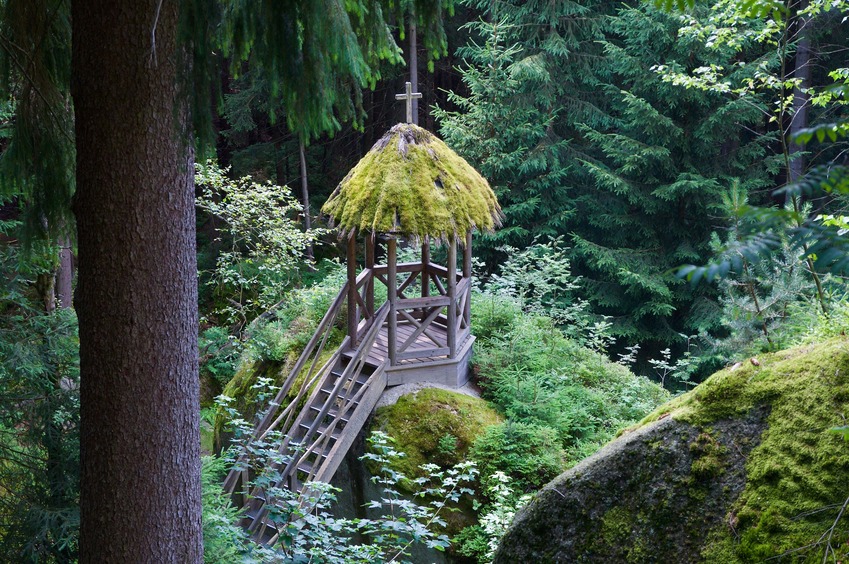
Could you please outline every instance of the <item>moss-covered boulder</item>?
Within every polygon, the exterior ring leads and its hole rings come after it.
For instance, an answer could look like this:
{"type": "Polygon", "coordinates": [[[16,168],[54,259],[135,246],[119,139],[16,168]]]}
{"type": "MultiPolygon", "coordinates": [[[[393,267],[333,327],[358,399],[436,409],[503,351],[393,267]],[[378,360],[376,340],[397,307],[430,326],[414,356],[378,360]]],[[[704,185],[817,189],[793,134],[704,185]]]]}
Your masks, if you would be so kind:
{"type": "Polygon", "coordinates": [[[834,524],[849,492],[849,445],[829,429],[844,424],[849,411],[849,341],[843,338],[822,344],[785,351],[739,364],[716,374],[690,392],[664,405],[637,426],[546,486],[516,518],[497,551],[495,562],[707,562],[721,564],[763,561],[780,557],[782,562],[821,562],[827,541],[837,552],[835,562],[849,555],[849,516],[834,524]]]}
{"type": "Polygon", "coordinates": [[[436,388],[424,388],[413,393],[401,396],[395,404],[378,408],[369,429],[383,431],[395,441],[395,448],[405,455],[397,463],[399,470],[409,477],[419,476],[419,466],[426,463],[435,463],[445,466],[453,465],[465,459],[469,448],[477,437],[483,434],[488,427],[501,423],[503,419],[485,400],[449,390],[436,388]]]}

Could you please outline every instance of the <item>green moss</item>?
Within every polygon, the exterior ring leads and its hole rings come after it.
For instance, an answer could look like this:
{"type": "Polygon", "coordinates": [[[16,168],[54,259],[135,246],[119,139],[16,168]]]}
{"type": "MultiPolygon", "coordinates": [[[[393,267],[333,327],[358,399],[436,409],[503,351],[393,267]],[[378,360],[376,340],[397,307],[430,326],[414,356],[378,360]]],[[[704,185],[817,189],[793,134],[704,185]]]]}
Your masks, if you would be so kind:
{"type": "Polygon", "coordinates": [[[402,396],[396,404],[379,408],[376,412],[371,428],[385,432],[396,441],[395,447],[406,455],[398,461],[397,468],[410,478],[420,476],[419,466],[431,461],[448,467],[465,459],[469,448],[477,437],[481,435],[487,427],[498,424],[502,421],[501,416],[483,400],[452,391],[432,388],[425,388],[414,393],[402,396]],[[455,438],[455,447],[450,452],[440,451],[440,440],[444,443],[447,435],[455,438]]]}
{"type": "Polygon", "coordinates": [[[640,537],[633,537],[633,531],[636,523],[642,520],[641,516],[634,515],[622,507],[613,507],[606,512],[601,520],[601,532],[599,540],[603,541],[602,547],[617,547],[625,552],[622,556],[627,563],[639,563],[649,561],[650,552],[640,537]]]}
{"type": "MultiPolygon", "coordinates": [[[[702,552],[705,561],[720,563],[761,561],[794,550],[788,561],[822,561],[822,546],[795,551],[816,542],[834,521],[840,504],[847,495],[846,486],[849,473],[849,449],[839,436],[828,432],[829,428],[845,423],[844,417],[849,411],[849,340],[841,338],[820,345],[802,347],[759,357],[756,364],[747,360],[737,367],[720,371],[691,392],[676,399],[647,417],[642,424],[667,415],[706,430],[716,420],[739,417],[759,406],[769,406],[767,429],[745,462],[746,485],[724,525],[711,532],[710,540],[702,552]]],[[[699,453],[692,467],[694,477],[723,471],[726,457],[711,446],[714,441],[704,432],[690,448],[699,453]]],[[[845,519],[837,530],[834,545],[845,542],[849,536],[849,523],[845,519]]]]}
{"type": "Polygon", "coordinates": [[[461,241],[472,228],[489,232],[500,224],[500,207],[487,181],[464,160],[430,132],[411,124],[398,124],[383,136],[342,181],[322,208],[322,212],[330,216],[344,234],[353,230],[393,233],[415,238],[427,236],[437,239],[457,236],[461,241]]]}
{"type": "Polygon", "coordinates": [[[214,432],[212,426],[202,420],[200,427],[201,450],[202,454],[207,455],[214,453],[214,432]]]}
{"type": "Polygon", "coordinates": [[[725,456],[727,449],[718,442],[715,437],[708,432],[702,432],[690,445],[690,451],[694,457],[691,467],[691,475],[698,480],[699,479],[713,478],[720,475],[725,472],[725,466],[726,460],[725,456]]]}

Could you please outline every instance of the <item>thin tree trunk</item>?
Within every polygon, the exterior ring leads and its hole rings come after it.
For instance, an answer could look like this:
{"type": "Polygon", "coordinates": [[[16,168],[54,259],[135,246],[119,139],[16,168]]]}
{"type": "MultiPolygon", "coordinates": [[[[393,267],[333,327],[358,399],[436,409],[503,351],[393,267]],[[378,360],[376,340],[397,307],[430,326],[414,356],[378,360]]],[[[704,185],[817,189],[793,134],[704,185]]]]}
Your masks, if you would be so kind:
{"type": "Polygon", "coordinates": [[[39,274],[35,281],[36,290],[43,304],[45,311],[49,313],[54,311],[56,302],[55,297],[55,284],[56,278],[54,272],[46,272],[48,273],[39,274]]]}
{"type": "MultiPolygon", "coordinates": [[[[304,226],[305,232],[309,234],[311,230],[311,213],[309,201],[309,194],[307,170],[305,151],[305,145],[303,140],[299,138],[299,151],[302,195],[302,200],[304,216],[304,226]]],[[[308,268],[314,271],[314,249],[311,241],[307,243],[306,252],[306,256],[308,263],[308,268]]]]}
{"type": "MultiPolygon", "coordinates": [[[[409,56],[410,78],[412,92],[418,92],[418,69],[417,46],[417,31],[416,16],[413,11],[410,16],[409,37],[409,56]]],[[[419,125],[418,106],[418,99],[414,98],[412,101],[412,124],[419,125]]]]}
{"type": "Polygon", "coordinates": [[[188,113],[181,100],[178,77],[185,73],[177,43],[178,3],[158,0],[73,0],[73,87],[77,156],[77,189],[74,207],[78,230],[78,282],[76,307],[79,319],[81,388],[81,500],[80,563],[118,562],[197,563],[202,562],[199,444],[199,391],[197,357],[197,296],[193,172],[188,113]]]}
{"type": "MultiPolygon", "coordinates": [[[[798,181],[804,174],[806,163],[804,156],[796,154],[803,150],[801,146],[793,141],[795,135],[808,126],[808,110],[809,98],[804,90],[810,87],[812,75],[810,29],[812,21],[803,17],[797,17],[797,33],[798,39],[796,49],[794,71],[794,77],[800,81],[793,93],[793,113],[789,129],[790,142],[788,148],[788,183],[792,184],[798,181]]],[[[816,288],[818,300],[822,313],[828,317],[828,308],[821,279],[815,268],[813,259],[808,256],[805,260],[816,288]]],[[[792,204],[795,212],[801,212],[799,198],[793,195],[792,204]]],[[[803,2],[799,9],[804,9],[808,2],[803,2]]],[[[806,243],[803,248],[807,256],[808,247],[806,243]]]]}
{"type": "MultiPolygon", "coordinates": [[[[799,37],[796,48],[794,71],[794,78],[800,80],[800,85],[793,90],[793,111],[789,131],[790,140],[789,153],[791,157],[802,150],[801,146],[792,141],[795,135],[802,129],[808,127],[808,111],[809,97],[803,90],[810,87],[812,74],[811,58],[810,22],[807,18],[798,17],[797,33],[799,37]]],[[[805,166],[805,160],[803,156],[799,155],[790,162],[788,173],[790,184],[796,181],[804,174],[805,166]]]]}
{"type": "Polygon", "coordinates": [[[64,235],[59,242],[59,267],[56,277],[56,290],[59,307],[66,309],[72,307],[73,301],[73,290],[72,286],[73,274],[73,255],[70,241],[68,237],[64,235]]]}

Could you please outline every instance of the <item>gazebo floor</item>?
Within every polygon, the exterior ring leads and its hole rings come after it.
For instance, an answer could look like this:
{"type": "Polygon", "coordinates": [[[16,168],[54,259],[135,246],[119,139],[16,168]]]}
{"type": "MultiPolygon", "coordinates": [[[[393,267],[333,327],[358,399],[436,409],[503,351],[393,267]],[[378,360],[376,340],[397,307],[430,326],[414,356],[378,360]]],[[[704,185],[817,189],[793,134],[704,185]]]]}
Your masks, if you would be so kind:
{"type": "MultiPolygon", "coordinates": [[[[388,366],[388,326],[384,325],[380,330],[367,356],[367,361],[377,367],[385,363],[388,376],[388,386],[397,385],[415,382],[434,382],[453,387],[462,387],[468,379],[468,364],[475,338],[467,333],[464,340],[458,344],[458,354],[452,359],[448,355],[434,356],[419,356],[399,360],[395,366],[388,366]]],[[[420,351],[424,354],[439,346],[426,335],[422,334],[404,351],[408,353],[420,351]]],[[[397,325],[397,341],[402,344],[416,331],[415,326],[407,322],[399,321],[397,325]]],[[[447,330],[443,325],[431,324],[427,331],[443,343],[447,341],[447,330]]]]}

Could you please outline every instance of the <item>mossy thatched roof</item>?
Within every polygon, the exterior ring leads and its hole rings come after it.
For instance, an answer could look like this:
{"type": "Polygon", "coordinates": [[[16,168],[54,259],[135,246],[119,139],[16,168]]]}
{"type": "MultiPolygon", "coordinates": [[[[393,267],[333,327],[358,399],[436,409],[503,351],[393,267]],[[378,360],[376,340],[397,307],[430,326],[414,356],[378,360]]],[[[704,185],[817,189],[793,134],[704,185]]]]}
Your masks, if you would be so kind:
{"type": "Polygon", "coordinates": [[[501,212],[495,196],[487,181],[470,165],[433,134],[413,124],[398,124],[388,131],[344,178],[322,208],[344,235],[355,230],[398,234],[416,239],[426,236],[436,239],[443,239],[455,236],[462,240],[471,229],[491,231],[500,226],[501,212]]]}

